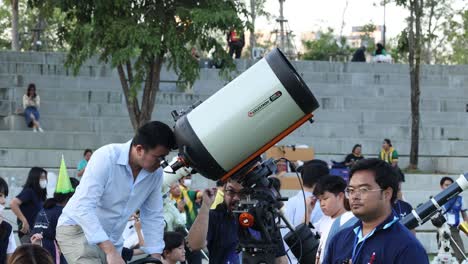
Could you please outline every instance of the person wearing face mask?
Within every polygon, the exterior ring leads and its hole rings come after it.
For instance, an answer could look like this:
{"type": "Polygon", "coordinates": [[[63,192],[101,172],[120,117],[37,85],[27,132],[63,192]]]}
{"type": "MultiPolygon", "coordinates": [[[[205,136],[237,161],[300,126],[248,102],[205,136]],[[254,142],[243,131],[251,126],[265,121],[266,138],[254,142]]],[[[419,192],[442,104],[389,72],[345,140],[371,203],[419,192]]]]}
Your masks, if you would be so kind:
{"type": "Polygon", "coordinates": [[[56,228],[58,219],[62,212],[63,208],[73,194],[78,184],[76,182],[72,182],[66,171],[64,160],[62,158],[62,163],[56,186],[53,193],[53,198],[48,199],[44,202],[44,206],[38,214],[35,220],[35,223],[32,229],[31,243],[40,245],[49,252],[54,260],[54,263],[67,264],[67,263],[63,255],[59,253],[60,251],[55,241],[56,235],[56,228]]]}
{"type": "Polygon", "coordinates": [[[133,139],[123,144],[111,144],[101,147],[93,153],[75,193],[64,208],[57,224],[56,239],[60,248],[68,263],[94,263],[125,264],[121,254],[123,246],[122,234],[130,217],[136,210],[140,208],[142,229],[145,243],[141,250],[155,258],[160,259],[164,248],[163,234],[164,226],[163,203],[161,189],[163,178],[163,172],[160,166],[161,162],[170,151],[176,147],[175,135],[169,126],[159,121],[150,121],[138,129],[133,139]]]}
{"type": "Polygon", "coordinates": [[[8,195],[8,185],[4,179],[0,177],[0,264],[6,264],[16,248],[16,244],[15,239],[13,233],[13,229],[11,225],[3,219],[2,215],[5,207],[6,202],[6,198],[8,195]]]}
{"type": "Polygon", "coordinates": [[[47,197],[47,171],[39,167],[33,167],[30,171],[26,182],[21,192],[14,198],[12,200],[10,204],[11,209],[17,217],[18,226],[19,230],[18,233],[21,243],[30,243],[30,230],[33,225],[37,215],[43,206],[43,204],[47,197]]]}

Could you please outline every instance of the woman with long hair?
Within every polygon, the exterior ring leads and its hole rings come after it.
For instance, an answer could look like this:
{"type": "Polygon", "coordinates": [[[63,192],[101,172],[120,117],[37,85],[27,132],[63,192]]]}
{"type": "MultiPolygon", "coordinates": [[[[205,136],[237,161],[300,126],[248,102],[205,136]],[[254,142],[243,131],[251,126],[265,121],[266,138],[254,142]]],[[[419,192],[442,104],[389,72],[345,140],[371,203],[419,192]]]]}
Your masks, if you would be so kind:
{"type": "Polygon", "coordinates": [[[37,215],[32,233],[31,243],[40,245],[50,253],[55,263],[66,264],[68,263],[60,251],[56,241],[56,229],[58,221],[63,209],[69,200],[73,195],[75,190],[79,183],[76,179],[71,179],[66,175],[59,175],[57,186],[54,192],[53,198],[50,198],[45,201],[43,208],[37,215]],[[72,189],[57,188],[60,186],[60,181],[67,181],[68,184],[65,184],[66,187],[71,185],[72,189]]]}
{"type": "Polygon", "coordinates": [[[40,106],[40,99],[39,95],[37,95],[36,91],[36,87],[34,83],[28,84],[27,93],[23,96],[23,104],[25,120],[28,127],[31,127],[33,130],[33,132],[43,132],[43,130],[40,125],[39,121],[40,117],[39,110],[38,110],[40,106]]]}
{"type": "Polygon", "coordinates": [[[19,237],[22,244],[26,243],[30,243],[30,229],[34,224],[34,222],[38,213],[42,208],[47,196],[46,186],[47,188],[47,171],[39,167],[33,167],[30,171],[26,182],[21,192],[14,198],[12,200],[10,204],[11,209],[17,217],[19,231],[18,232],[19,237]]]}

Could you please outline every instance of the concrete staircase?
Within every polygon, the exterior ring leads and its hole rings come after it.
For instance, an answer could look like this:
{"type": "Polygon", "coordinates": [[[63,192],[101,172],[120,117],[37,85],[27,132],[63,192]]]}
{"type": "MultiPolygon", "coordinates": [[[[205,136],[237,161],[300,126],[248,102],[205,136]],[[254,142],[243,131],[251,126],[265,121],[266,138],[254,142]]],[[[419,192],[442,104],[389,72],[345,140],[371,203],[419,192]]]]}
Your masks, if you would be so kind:
{"type": "MultiPolygon", "coordinates": [[[[65,156],[71,175],[75,175],[74,169],[85,148],[95,149],[105,144],[130,140],[133,133],[117,73],[108,65],[100,64],[94,59],[88,61],[75,76],[63,66],[65,55],[56,53],[26,53],[0,52],[0,176],[5,177],[13,188],[12,197],[24,182],[29,168],[33,166],[41,166],[53,172],[57,172],[61,155],[65,156]],[[41,122],[46,133],[33,133],[26,127],[23,116],[18,114],[27,85],[34,82],[41,97],[41,122]]],[[[307,123],[283,140],[280,144],[306,144],[313,147],[317,158],[328,160],[343,160],[355,143],[362,143],[364,155],[368,157],[377,155],[383,138],[390,138],[401,156],[400,163],[403,168],[408,164],[411,122],[409,77],[407,65],[314,62],[299,61],[292,62],[322,105],[316,112],[313,124],[307,123]]],[[[420,167],[423,171],[459,174],[467,169],[468,159],[468,108],[468,66],[436,66],[423,66],[421,80],[421,100],[420,167]]],[[[199,100],[205,100],[229,81],[219,76],[218,69],[200,69],[200,76],[189,93],[181,93],[181,85],[173,72],[163,70],[161,87],[152,117],[173,125],[170,112],[175,109],[183,109],[199,100]]],[[[427,200],[429,195],[439,192],[438,175],[410,175],[404,187],[406,198],[414,205],[427,200]]],[[[434,229],[427,225],[418,234],[428,250],[432,253],[435,248],[434,229]]],[[[232,78],[252,65],[251,61],[238,60],[237,71],[232,73],[232,78]]],[[[194,182],[195,188],[202,188],[213,183],[198,176],[194,182]]],[[[226,141],[227,151],[230,143],[226,141]]]]}

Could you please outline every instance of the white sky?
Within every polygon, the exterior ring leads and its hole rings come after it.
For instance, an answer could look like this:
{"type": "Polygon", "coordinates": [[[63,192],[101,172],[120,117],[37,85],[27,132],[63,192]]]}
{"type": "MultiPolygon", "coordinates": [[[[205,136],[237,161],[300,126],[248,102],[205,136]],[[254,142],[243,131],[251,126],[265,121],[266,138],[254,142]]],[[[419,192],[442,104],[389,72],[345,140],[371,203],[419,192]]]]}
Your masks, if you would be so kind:
{"type": "MultiPolygon", "coordinates": [[[[300,36],[300,32],[315,31],[329,27],[333,28],[336,34],[339,34],[342,22],[342,15],[346,4],[346,0],[286,0],[284,3],[284,16],[289,22],[289,26],[296,36],[300,36]]],[[[380,4],[380,0],[348,0],[348,6],[344,17],[345,25],[343,32],[343,36],[350,35],[352,26],[360,26],[371,22],[376,25],[383,25],[384,9],[380,4]]],[[[406,10],[392,3],[386,5],[386,16],[387,38],[394,37],[400,33],[405,26],[405,18],[409,15],[406,10]]],[[[266,5],[266,10],[275,16],[279,16],[279,0],[267,0],[266,5]]],[[[276,23],[273,18],[269,24],[264,18],[260,18],[256,24],[257,29],[272,30],[276,23]]]]}

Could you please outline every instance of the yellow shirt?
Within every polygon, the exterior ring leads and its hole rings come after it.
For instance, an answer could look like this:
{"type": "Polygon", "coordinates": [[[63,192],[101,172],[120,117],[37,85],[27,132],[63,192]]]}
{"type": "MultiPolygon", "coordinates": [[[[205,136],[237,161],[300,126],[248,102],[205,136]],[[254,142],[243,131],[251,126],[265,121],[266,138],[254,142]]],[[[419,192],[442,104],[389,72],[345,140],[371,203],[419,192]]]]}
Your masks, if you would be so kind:
{"type": "Polygon", "coordinates": [[[213,203],[210,209],[216,209],[216,207],[220,204],[224,202],[224,193],[223,191],[218,189],[213,203]]]}

